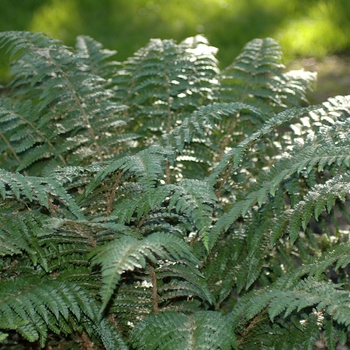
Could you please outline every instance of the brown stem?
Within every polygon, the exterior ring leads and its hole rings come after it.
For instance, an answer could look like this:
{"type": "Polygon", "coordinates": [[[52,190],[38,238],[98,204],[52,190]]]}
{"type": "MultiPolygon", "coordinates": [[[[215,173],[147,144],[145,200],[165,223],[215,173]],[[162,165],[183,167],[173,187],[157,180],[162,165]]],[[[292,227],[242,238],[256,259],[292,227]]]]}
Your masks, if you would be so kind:
{"type": "Polygon", "coordinates": [[[159,304],[158,306],[159,300],[159,298],[157,288],[157,281],[156,274],[154,268],[151,264],[149,264],[149,268],[151,277],[152,287],[152,293],[153,309],[153,313],[156,314],[158,313],[159,309],[159,304]]]}
{"type": "MultiPolygon", "coordinates": [[[[239,340],[237,344],[238,346],[239,347],[243,344],[245,340],[248,335],[249,331],[254,328],[261,318],[261,313],[257,315],[256,315],[248,326],[243,333],[240,342],[239,340]]],[[[266,311],[267,308],[265,306],[265,308],[262,312],[266,311]]]]}
{"type": "Polygon", "coordinates": [[[4,141],[7,146],[11,151],[11,152],[16,160],[17,160],[18,163],[21,163],[21,161],[19,157],[17,155],[16,151],[14,149],[2,133],[0,131],[0,138],[4,141]]]}
{"type": "Polygon", "coordinates": [[[221,197],[221,193],[224,186],[228,179],[230,173],[234,165],[232,160],[231,163],[229,167],[226,170],[223,176],[219,186],[216,192],[217,199],[221,197]]]}
{"type": "Polygon", "coordinates": [[[115,319],[114,314],[110,313],[108,316],[108,319],[111,325],[120,333],[122,333],[122,331],[118,325],[115,319]]]}
{"type": "Polygon", "coordinates": [[[144,223],[146,219],[146,216],[144,215],[139,222],[136,228],[136,232],[137,230],[138,232],[144,223]]]}
{"type": "Polygon", "coordinates": [[[108,196],[107,201],[106,215],[109,216],[111,213],[113,208],[113,204],[115,199],[116,194],[116,190],[118,187],[123,173],[121,170],[118,175],[117,179],[114,184],[108,196]]]}
{"type": "Polygon", "coordinates": [[[87,334],[84,331],[81,335],[81,342],[82,342],[81,346],[81,350],[93,350],[95,349],[94,344],[89,338],[87,334]]]}
{"type": "Polygon", "coordinates": [[[190,245],[190,247],[193,247],[195,244],[199,239],[199,238],[200,237],[196,236],[191,240],[190,245]]]}

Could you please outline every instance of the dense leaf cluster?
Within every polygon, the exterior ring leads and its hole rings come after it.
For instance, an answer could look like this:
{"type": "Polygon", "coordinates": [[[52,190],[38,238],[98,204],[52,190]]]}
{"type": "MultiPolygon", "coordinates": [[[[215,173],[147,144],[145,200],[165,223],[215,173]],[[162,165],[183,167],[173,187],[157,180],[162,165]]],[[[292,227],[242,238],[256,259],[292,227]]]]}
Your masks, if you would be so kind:
{"type": "Polygon", "coordinates": [[[29,341],[38,347],[57,346],[71,348],[140,349],[312,349],[317,342],[330,349],[345,341],[350,326],[348,200],[350,188],[349,97],[334,97],[321,105],[306,107],[306,96],[315,81],[315,74],[302,71],[284,72],[279,45],[272,39],[256,39],[248,43],[229,67],[221,71],[215,58],[216,50],[201,36],[189,38],[179,44],[169,40],[153,40],[123,63],[113,61],[114,54],[89,37],[80,36],[74,49],[39,33],[0,32],[0,45],[12,59],[12,81],[0,97],[0,339],[6,347],[25,348],[29,341]]]}

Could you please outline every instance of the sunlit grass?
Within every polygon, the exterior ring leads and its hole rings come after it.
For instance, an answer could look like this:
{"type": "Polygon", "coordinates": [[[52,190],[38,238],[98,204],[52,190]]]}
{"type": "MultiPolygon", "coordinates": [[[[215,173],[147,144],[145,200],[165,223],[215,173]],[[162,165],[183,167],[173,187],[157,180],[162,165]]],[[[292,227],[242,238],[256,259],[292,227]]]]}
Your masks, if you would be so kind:
{"type": "Polygon", "coordinates": [[[349,38],[346,34],[345,30],[339,26],[336,20],[337,16],[337,11],[336,4],[331,2],[317,2],[314,6],[310,7],[305,15],[299,18],[286,20],[285,24],[276,32],[275,36],[282,46],[286,56],[292,58],[296,56],[301,56],[321,58],[332,53],[341,51],[349,47],[349,38]]]}

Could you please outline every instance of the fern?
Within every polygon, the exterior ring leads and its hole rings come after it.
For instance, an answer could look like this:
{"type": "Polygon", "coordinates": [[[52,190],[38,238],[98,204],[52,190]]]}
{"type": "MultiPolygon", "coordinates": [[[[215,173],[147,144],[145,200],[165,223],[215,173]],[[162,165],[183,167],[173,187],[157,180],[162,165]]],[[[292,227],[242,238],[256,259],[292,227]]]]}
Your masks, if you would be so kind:
{"type": "MultiPolygon", "coordinates": [[[[139,241],[131,237],[124,237],[120,240],[109,243],[107,246],[103,246],[92,253],[93,260],[92,261],[93,264],[102,264],[102,280],[104,285],[101,291],[103,303],[102,309],[106,306],[122,273],[136,268],[145,268],[147,259],[152,263],[156,263],[155,252],[157,252],[158,257],[162,259],[179,260],[186,264],[191,264],[194,266],[200,263],[191,253],[183,242],[170,236],[155,233],[147,237],[143,240],[139,241]],[[109,256],[110,260],[106,260],[105,256],[109,256]]],[[[193,267],[192,271],[196,270],[193,267]]]]}
{"type": "Polygon", "coordinates": [[[348,289],[350,256],[349,252],[349,96],[336,96],[317,106],[307,106],[306,95],[314,86],[315,74],[302,71],[285,72],[279,44],[272,39],[256,39],[247,44],[229,67],[220,70],[215,50],[202,35],[179,42],[153,39],[124,62],[115,61],[115,53],[88,36],[79,36],[74,49],[41,33],[0,32],[0,47],[11,60],[11,82],[0,98],[0,337],[4,348],[52,347],[56,346],[115,349],[313,349],[316,343],[332,349],[346,343],[350,324],[348,289]]]}
{"type": "MultiPolygon", "coordinates": [[[[51,280],[52,281],[42,281],[35,279],[23,279],[17,278],[16,281],[8,282],[1,287],[1,303],[0,301],[1,315],[0,324],[2,329],[15,329],[23,336],[30,341],[40,340],[40,346],[44,347],[47,337],[49,329],[57,333],[63,331],[68,334],[78,327],[79,322],[85,322],[84,316],[95,322],[94,329],[107,334],[108,330],[102,330],[98,320],[95,304],[91,302],[91,297],[82,289],[68,282],[51,280]],[[81,313],[84,309],[84,315],[81,313]]],[[[123,340],[115,337],[118,342],[114,342],[113,346],[123,346],[123,340]]],[[[114,348],[106,344],[106,348],[114,348]]],[[[98,336],[104,337],[103,333],[98,336]]]]}
{"type": "Polygon", "coordinates": [[[211,349],[215,348],[226,349],[237,348],[234,335],[230,337],[229,326],[224,317],[220,313],[210,312],[205,312],[201,311],[189,316],[182,314],[168,313],[164,313],[150,317],[145,321],[139,324],[133,331],[131,335],[131,339],[132,343],[135,348],[152,349],[198,349],[198,347],[205,349],[211,349]],[[168,333],[164,333],[164,328],[170,329],[168,333]]]}
{"type": "Polygon", "coordinates": [[[118,113],[125,108],[112,101],[112,93],[104,88],[104,81],[100,76],[87,72],[85,55],[72,53],[67,47],[43,35],[24,32],[7,32],[0,35],[0,45],[6,46],[11,54],[15,59],[13,71],[14,79],[12,84],[16,91],[17,95],[25,94],[31,90],[38,101],[33,112],[23,111],[22,106],[18,108],[7,101],[1,108],[1,122],[7,132],[1,135],[18,164],[15,170],[20,171],[26,169],[41,160],[46,160],[48,170],[59,165],[75,164],[87,157],[91,159],[101,159],[108,156],[111,150],[117,143],[125,140],[113,132],[127,123],[118,113]],[[72,160],[67,159],[69,154],[72,160]]]}

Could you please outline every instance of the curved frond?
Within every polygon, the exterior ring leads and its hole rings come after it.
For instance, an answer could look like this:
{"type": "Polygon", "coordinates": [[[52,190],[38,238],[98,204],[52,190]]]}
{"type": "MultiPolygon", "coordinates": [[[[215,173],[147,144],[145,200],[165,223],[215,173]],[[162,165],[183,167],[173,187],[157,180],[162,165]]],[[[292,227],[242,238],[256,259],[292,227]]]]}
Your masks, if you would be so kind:
{"type": "Polygon", "coordinates": [[[78,218],[83,219],[83,214],[73,199],[61,185],[53,177],[43,178],[28,176],[24,176],[18,173],[11,173],[0,169],[0,194],[3,199],[14,198],[18,201],[25,201],[36,202],[42,206],[50,210],[52,209],[52,200],[57,200],[63,204],[78,218]]]}
{"type": "Polygon", "coordinates": [[[41,281],[37,279],[22,279],[18,277],[14,281],[2,282],[0,289],[0,328],[5,329],[15,329],[30,341],[40,340],[41,347],[45,345],[48,329],[50,329],[57,333],[60,333],[60,325],[61,319],[66,325],[68,330],[73,331],[75,322],[69,322],[72,317],[77,321],[81,320],[84,313],[92,322],[97,320],[97,314],[90,297],[84,290],[73,284],[61,281],[47,280],[41,281]]]}

